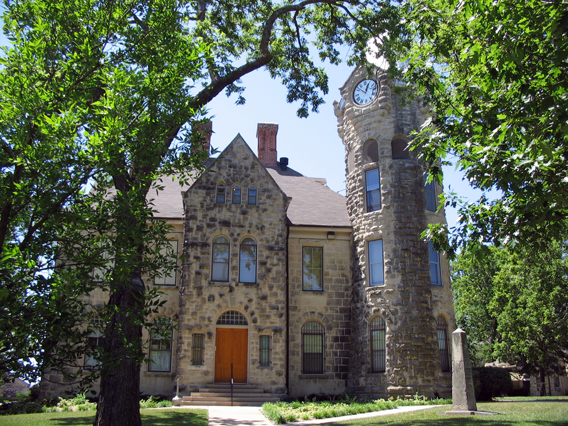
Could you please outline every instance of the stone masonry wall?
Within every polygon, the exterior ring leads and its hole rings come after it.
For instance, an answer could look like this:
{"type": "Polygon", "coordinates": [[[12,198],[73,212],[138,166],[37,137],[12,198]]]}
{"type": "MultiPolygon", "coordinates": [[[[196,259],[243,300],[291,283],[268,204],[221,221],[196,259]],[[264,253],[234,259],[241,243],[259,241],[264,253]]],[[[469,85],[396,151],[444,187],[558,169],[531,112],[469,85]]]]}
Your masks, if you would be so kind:
{"type": "Polygon", "coordinates": [[[215,382],[215,337],[217,320],[225,311],[232,310],[240,312],[248,321],[248,383],[255,384],[276,394],[285,394],[286,326],[286,227],[285,214],[289,201],[281,191],[239,135],[210,168],[184,195],[185,229],[183,279],[180,291],[179,313],[180,319],[177,372],[180,377],[180,387],[187,393],[201,385],[215,382]],[[212,239],[221,234],[230,239],[230,265],[228,282],[215,282],[211,281],[212,239]],[[239,243],[246,237],[251,237],[257,242],[257,283],[239,283],[239,243]],[[192,336],[195,332],[205,335],[204,365],[192,365],[192,336]],[[272,337],[271,366],[259,366],[259,335],[268,335],[272,337]],[[230,190],[235,183],[242,187],[242,205],[231,205],[230,190]],[[246,190],[251,185],[255,185],[257,190],[257,205],[247,206],[246,190]],[[223,184],[227,190],[226,204],[216,204],[216,187],[223,184]]]}
{"type": "Polygon", "coordinates": [[[425,208],[423,169],[412,152],[408,159],[392,160],[391,141],[396,137],[403,137],[422,123],[428,111],[416,101],[404,106],[392,93],[391,84],[380,70],[374,77],[380,82],[379,94],[369,105],[361,107],[354,104],[351,95],[354,86],[368,76],[365,70],[357,69],[340,91],[345,102],[342,108],[336,105],[339,133],[343,138],[346,150],[347,198],[348,212],[352,222],[354,243],[353,256],[352,342],[350,363],[349,388],[357,393],[372,396],[407,395],[418,393],[433,396],[436,392],[445,394],[451,390],[451,373],[442,373],[436,331],[436,316],[442,314],[450,325],[454,323],[447,265],[442,265],[444,287],[434,289],[430,282],[428,246],[420,237],[428,221],[443,221],[443,212],[427,215],[425,208]],[[370,373],[369,320],[378,314],[386,321],[386,373],[370,373]],[[369,287],[367,248],[368,241],[383,239],[384,286],[369,287]],[[380,168],[382,208],[374,212],[366,213],[365,169],[380,168]],[[370,138],[378,142],[379,162],[373,163],[363,157],[362,147],[370,138]]]}
{"type": "Polygon", "coordinates": [[[351,330],[350,319],[351,280],[350,267],[350,229],[342,230],[324,228],[307,230],[300,227],[291,227],[289,235],[289,259],[290,329],[289,360],[289,396],[296,397],[320,393],[341,394],[345,389],[348,372],[350,335],[351,330]],[[324,328],[324,374],[302,374],[302,326],[310,321],[319,322],[324,328]],[[303,274],[302,247],[323,247],[323,291],[303,291],[303,274]],[[327,239],[327,233],[335,230],[335,239],[327,239]]]}

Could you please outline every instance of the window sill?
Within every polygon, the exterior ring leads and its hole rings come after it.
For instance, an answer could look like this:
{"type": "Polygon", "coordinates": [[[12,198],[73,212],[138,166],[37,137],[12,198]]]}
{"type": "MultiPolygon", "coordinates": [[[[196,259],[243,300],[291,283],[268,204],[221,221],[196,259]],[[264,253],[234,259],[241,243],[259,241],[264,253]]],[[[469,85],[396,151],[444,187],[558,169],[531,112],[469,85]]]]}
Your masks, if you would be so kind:
{"type": "Polygon", "coordinates": [[[313,294],[320,295],[325,294],[325,291],[323,290],[306,290],[302,289],[302,292],[306,294],[313,294]]]}
{"type": "Polygon", "coordinates": [[[222,286],[227,286],[231,285],[231,282],[229,281],[209,281],[209,285],[222,286]]]}
{"type": "Polygon", "coordinates": [[[320,374],[301,374],[298,376],[300,380],[301,379],[305,380],[310,379],[328,379],[330,378],[328,374],[324,373],[320,374]]]}
{"type": "Polygon", "coordinates": [[[170,371],[170,372],[152,371],[147,371],[146,374],[149,375],[157,377],[173,377],[174,375],[175,374],[170,371]]]}
{"type": "Polygon", "coordinates": [[[368,371],[367,376],[375,377],[379,377],[385,375],[386,371],[381,371],[383,372],[369,372],[368,371]]]}

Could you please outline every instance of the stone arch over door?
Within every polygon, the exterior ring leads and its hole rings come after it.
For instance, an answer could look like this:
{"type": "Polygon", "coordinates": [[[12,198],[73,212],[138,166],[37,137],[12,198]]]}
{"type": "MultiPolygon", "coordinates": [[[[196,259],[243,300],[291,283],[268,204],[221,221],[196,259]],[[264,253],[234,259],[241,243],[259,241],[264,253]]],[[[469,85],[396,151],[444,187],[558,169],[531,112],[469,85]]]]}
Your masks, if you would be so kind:
{"type": "Polygon", "coordinates": [[[248,330],[249,322],[242,312],[232,309],[224,311],[219,317],[216,322],[216,340],[215,363],[215,382],[224,383],[228,383],[233,379],[235,383],[247,383],[248,375],[248,330]]]}

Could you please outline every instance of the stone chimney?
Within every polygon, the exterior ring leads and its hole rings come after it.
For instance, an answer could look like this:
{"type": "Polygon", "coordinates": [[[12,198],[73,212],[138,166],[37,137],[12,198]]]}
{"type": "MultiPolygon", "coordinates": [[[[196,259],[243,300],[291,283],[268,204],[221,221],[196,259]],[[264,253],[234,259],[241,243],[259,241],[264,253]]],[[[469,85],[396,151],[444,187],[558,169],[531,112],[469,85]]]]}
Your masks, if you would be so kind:
{"type": "Polygon", "coordinates": [[[277,160],[276,137],[278,130],[278,124],[272,123],[259,123],[257,128],[258,150],[258,157],[263,166],[268,167],[277,167],[277,160]]]}
{"type": "Polygon", "coordinates": [[[201,137],[203,150],[207,153],[207,157],[209,157],[210,151],[210,144],[212,132],[212,121],[208,121],[201,124],[194,124],[194,130],[200,133],[201,137]]]}

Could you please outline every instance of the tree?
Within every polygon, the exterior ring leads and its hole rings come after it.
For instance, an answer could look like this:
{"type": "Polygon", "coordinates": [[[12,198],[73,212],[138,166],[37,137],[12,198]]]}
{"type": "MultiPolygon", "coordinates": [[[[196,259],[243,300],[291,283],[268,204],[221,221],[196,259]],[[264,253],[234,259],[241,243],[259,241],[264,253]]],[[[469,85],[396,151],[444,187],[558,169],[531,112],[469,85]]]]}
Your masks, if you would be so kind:
{"type": "MultiPolygon", "coordinates": [[[[200,145],[199,132],[189,130],[204,119],[204,107],[221,92],[238,93],[238,102],[244,102],[238,78],[264,66],[288,88],[288,102],[300,101],[299,116],[306,116],[322,103],[320,93],[327,93],[327,78],[323,69],[314,66],[306,36],[312,30],[321,59],[339,63],[338,44],[347,43],[353,46],[349,63],[365,60],[366,40],[389,29],[394,44],[402,27],[398,20],[398,9],[387,1],[304,0],[297,3],[235,0],[218,2],[165,0],[116,2],[111,0],[77,1],[22,0],[6,3],[5,28],[15,47],[7,53],[5,79],[14,76],[27,91],[23,98],[36,100],[35,104],[26,104],[15,113],[20,118],[4,136],[3,151],[13,151],[2,164],[3,191],[8,197],[4,246],[16,247],[26,229],[32,239],[43,233],[48,250],[28,248],[24,258],[45,258],[57,278],[57,285],[84,279],[83,291],[94,285],[85,275],[95,266],[106,270],[102,285],[109,293],[109,303],[99,314],[106,324],[101,373],[101,390],[95,425],[139,425],[139,371],[143,356],[141,333],[147,311],[151,308],[142,276],[156,274],[160,249],[165,233],[164,225],[153,220],[149,192],[158,176],[200,168],[199,160],[208,154],[195,155],[200,145]],[[35,146],[45,150],[36,163],[51,163],[45,179],[69,187],[59,203],[34,204],[34,196],[21,203],[54,225],[48,229],[31,213],[18,217],[15,207],[21,182],[29,182],[35,168],[27,162],[35,146]],[[79,192],[87,180],[93,179],[96,190],[86,195],[79,192]],[[67,165],[58,150],[66,150],[72,161],[67,165]],[[66,143],[59,144],[58,130],[65,131],[66,143]],[[29,176],[18,175],[19,163],[29,176]],[[78,270],[84,275],[75,278],[68,276],[78,270]],[[84,167],[84,173],[80,176],[74,167],[84,167]],[[113,266],[106,265],[108,255],[113,266]]],[[[21,262],[22,271],[30,276],[29,283],[39,279],[39,271],[21,262]]],[[[5,275],[14,276],[15,268],[9,267],[5,275]]],[[[52,289],[36,292],[43,297],[52,289]]]]}
{"type": "MultiPolygon", "coordinates": [[[[432,105],[433,119],[416,140],[434,175],[440,175],[438,158],[454,155],[460,168],[473,186],[484,191],[495,189],[502,195],[490,203],[485,196],[473,204],[461,204],[461,220],[444,244],[446,230],[439,227],[429,234],[453,254],[457,246],[473,241],[492,241],[498,244],[514,241],[527,241],[545,243],[553,236],[565,228],[568,211],[568,176],[565,171],[568,154],[568,10],[564,1],[558,0],[547,1],[531,0],[524,2],[479,0],[472,2],[429,0],[411,0],[404,6],[410,33],[411,48],[404,53],[406,61],[403,76],[432,105]]],[[[459,203],[456,197],[445,198],[446,203],[459,203]]]]}
{"type": "Polygon", "coordinates": [[[537,252],[518,247],[514,250],[492,246],[475,249],[471,247],[459,255],[452,265],[453,287],[458,325],[464,328],[472,340],[474,346],[481,346],[484,357],[481,361],[491,361],[498,359],[520,366],[523,372],[539,375],[542,396],[545,391],[544,380],[548,374],[562,374],[568,361],[568,247],[565,241],[551,241],[547,250],[537,252]]]}

